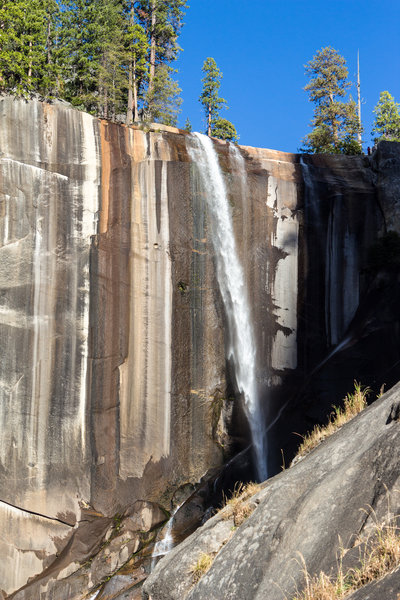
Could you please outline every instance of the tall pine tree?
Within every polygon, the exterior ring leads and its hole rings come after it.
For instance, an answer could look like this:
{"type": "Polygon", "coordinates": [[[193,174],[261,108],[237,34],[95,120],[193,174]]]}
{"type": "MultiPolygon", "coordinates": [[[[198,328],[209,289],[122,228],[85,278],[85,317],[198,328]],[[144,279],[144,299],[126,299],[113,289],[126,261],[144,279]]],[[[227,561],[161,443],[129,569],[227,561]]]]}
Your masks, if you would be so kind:
{"type": "Polygon", "coordinates": [[[355,103],[350,99],[349,103],[343,101],[351,84],[347,79],[348,73],[345,59],[334,49],[330,47],[320,49],[315,56],[306,66],[306,72],[310,77],[310,81],[304,88],[309,94],[310,100],[315,103],[314,116],[312,121],[313,131],[305,137],[303,151],[315,153],[361,153],[361,146],[357,140],[361,127],[356,111],[355,103]]]}
{"type": "Polygon", "coordinates": [[[127,87],[125,63],[124,32],[124,21],[123,8],[120,0],[94,0],[92,4],[94,12],[91,24],[94,38],[94,55],[97,59],[97,69],[95,73],[97,105],[97,113],[104,118],[114,118],[118,112],[122,112],[124,104],[124,91],[127,87]]]}
{"type": "Polygon", "coordinates": [[[95,80],[95,74],[98,69],[98,58],[95,54],[93,38],[91,0],[64,0],[64,9],[62,15],[62,26],[60,34],[60,60],[63,66],[62,80],[64,84],[60,94],[75,106],[91,110],[90,99],[96,89],[95,80]]]}
{"type": "Polygon", "coordinates": [[[203,88],[199,99],[204,108],[207,125],[207,135],[235,142],[239,139],[234,125],[226,119],[220,118],[219,113],[222,107],[227,108],[225,99],[219,96],[219,90],[223,74],[219,69],[214,58],[208,57],[205,61],[202,68],[204,76],[202,80],[203,88]]]}
{"type": "Polygon", "coordinates": [[[387,91],[382,91],[380,95],[379,101],[374,109],[375,117],[372,133],[375,143],[384,140],[395,141],[400,142],[400,108],[399,103],[395,102],[393,96],[387,91]]]}
{"type": "Polygon", "coordinates": [[[145,103],[144,112],[145,118],[152,121],[157,119],[158,107],[154,104],[156,97],[154,88],[156,75],[159,80],[166,79],[166,66],[169,74],[168,86],[172,94],[171,99],[171,104],[177,107],[177,94],[178,86],[172,79],[171,74],[173,70],[170,66],[176,59],[180,50],[177,40],[183,24],[182,20],[187,6],[186,0],[140,0],[138,4],[137,12],[141,23],[146,33],[149,45],[148,65],[149,63],[147,97],[145,103]],[[161,69],[157,76],[157,68],[161,69]]]}
{"type": "Polygon", "coordinates": [[[58,6],[55,0],[3,0],[0,6],[0,88],[4,91],[9,91],[27,96],[33,93],[38,93],[49,97],[54,90],[57,76],[56,69],[56,64],[53,58],[58,14],[59,16],[58,6]]]}
{"type": "Polygon", "coordinates": [[[178,37],[181,29],[186,0],[1,0],[0,5],[0,91],[26,95],[38,93],[46,97],[58,96],[70,101],[73,105],[105,118],[114,118],[125,113],[128,124],[141,118],[175,124],[181,101],[179,86],[173,78],[173,64],[179,52],[178,37]]]}
{"type": "Polygon", "coordinates": [[[126,115],[126,124],[130,124],[132,120],[139,121],[139,104],[143,98],[144,87],[147,79],[148,71],[148,67],[147,58],[149,50],[149,44],[145,30],[138,20],[137,11],[137,3],[133,0],[125,0],[125,38],[126,66],[128,74],[127,104],[126,115]]]}
{"type": "Polygon", "coordinates": [[[178,85],[171,77],[171,70],[165,63],[157,66],[152,88],[147,95],[147,105],[149,108],[151,119],[156,122],[171,126],[176,126],[178,115],[180,111],[180,106],[182,102],[180,95],[181,90],[178,85]]]}
{"type": "Polygon", "coordinates": [[[65,87],[64,96],[74,105],[106,118],[112,118],[124,109],[125,104],[123,95],[128,86],[127,80],[126,57],[124,30],[125,25],[122,0],[66,0],[63,15],[62,41],[65,87]]]}

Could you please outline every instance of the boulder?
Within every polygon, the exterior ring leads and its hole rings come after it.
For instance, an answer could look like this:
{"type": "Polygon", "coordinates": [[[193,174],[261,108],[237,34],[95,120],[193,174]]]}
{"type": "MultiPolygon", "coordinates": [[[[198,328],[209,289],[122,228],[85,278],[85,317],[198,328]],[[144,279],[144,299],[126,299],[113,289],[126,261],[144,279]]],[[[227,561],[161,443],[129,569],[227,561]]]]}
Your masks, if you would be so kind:
{"type": "MultiPolygon", "coordinates": [[[[304,585],[304,568],[311,575],[321,572],[333,573],[337,570],[339,553],[344,549],[345,556],[353,554],[353,567],[359,563],[359,554],[354,550],[373,530],[375,523],[399,514],[400,498],[400,476],[398,467],[400,455],[400,423],[398,418],[400,403],[400,383],[348,423],[301,461],[268,481],[263,489],[251,499],[258,506],[239,528],[235,528],[232,519],[226,518],[227,507],[220,512],[159,562],[155,570],[144,584],[143,597],[148,600],[269,600],[288,600],[304,585]],[[196,583],[190,571],[203,551],[213,557],[212,567],[196,583]]],[[[353,593],[354,600],[395,598],[392,592],[400,592],[398,570],[383,581],[368,585],[368,597],[360,592],[353,593]],[[391,589],[389,596],[382,591],[391,589]]]]}

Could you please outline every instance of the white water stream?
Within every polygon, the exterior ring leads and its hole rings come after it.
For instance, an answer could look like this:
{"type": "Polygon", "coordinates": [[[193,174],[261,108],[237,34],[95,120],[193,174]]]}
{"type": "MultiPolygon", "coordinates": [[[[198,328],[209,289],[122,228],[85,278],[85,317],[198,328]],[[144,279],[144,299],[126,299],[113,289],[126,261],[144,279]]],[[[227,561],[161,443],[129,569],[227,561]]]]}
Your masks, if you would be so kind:
{"type": "Polygon", "coordinates": [[[151,568],[150,572],[153,571],[157,563],[157,558],[162,557],[170,552],[173,548],[174,544],[174,540],[172,535],[172,531],[174,522],[174,518],[176,514],[182,505],[180,503],[172,513],[170,518],[165,527],[165,534],[163,538],[155,543],[151,558],[151,568]]]}
{"type": "Polygon", "coordinates": [[[231,211],[223,177],[212,141],[207,136],[196,133],[191,136],[192,144],[188,152],[198,168],[202,185],[205,191],[213,244],[216,258],[216,267],[218,283],[225,308],[229,331],[228,359],[232,360],[234,366],[237,388],[244,397],[255,453],[259,481],[267,479],[267,453],[264,422],[260,404],[256,378],[256,348],[243,270],[239,260],[234,234],[231,211]]]}

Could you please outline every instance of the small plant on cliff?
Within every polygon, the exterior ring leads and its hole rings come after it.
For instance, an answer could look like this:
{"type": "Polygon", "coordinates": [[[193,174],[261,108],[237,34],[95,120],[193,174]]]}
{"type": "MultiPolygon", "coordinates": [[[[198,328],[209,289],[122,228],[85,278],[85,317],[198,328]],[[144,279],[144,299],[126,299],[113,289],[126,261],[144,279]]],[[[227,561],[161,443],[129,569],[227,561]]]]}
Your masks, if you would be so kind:
{"type": "Polygon", "coordinates": [[[359,562],[358,566],[350,569],[344,574],[340,561],[337,575],[333,577],[323,572],[311,577],[306,568],[304,568],[305,582],[305,587],[303,591],[295,595],[291,600],[341,600],[370,582],[376,581],[400,565],[400,529],[397,525],[397,518],[391,518],[388,523],[376,523],[367,539],[358,538],[356,544],[360,547],[359,562]]]}
{"type": "Polygon", "coordinates": [[[246,486],[241,483],[237,484],[231,497],[224,502],[224,510],[222,514],[223,519],[229,520],[228,519],[233,518],[235,527],[239,527],[243,523],[246,518],[250,516],[256,506],[247,501],[260,490],[260,486],[254,482],[250,482],[246,486]]]}
{"type": "Polygon", "coordinates": [[[194,583],[197,583],[206,572],[211,568],[213,561],[213,556],[207,553],[201,552],[196,563],[193,564],[190,568],[190,572],[192,576],[194,583]]]}
{"type": "Polygon", "coordinates": [[[343,408],[335,407],[333,412],[327,425],[323,426],[316,425],[312,431],[304,437],[296,456],[292,462],[293,464],[306,455],[313,449],[319,445],[322,441],[334,433],[360,412],[367,406],[367,397],[370,392],[370,388],[362,388],[361,384],[355,381],[354,384],[354,392],[348,394],[344,400],[343,408]]]}

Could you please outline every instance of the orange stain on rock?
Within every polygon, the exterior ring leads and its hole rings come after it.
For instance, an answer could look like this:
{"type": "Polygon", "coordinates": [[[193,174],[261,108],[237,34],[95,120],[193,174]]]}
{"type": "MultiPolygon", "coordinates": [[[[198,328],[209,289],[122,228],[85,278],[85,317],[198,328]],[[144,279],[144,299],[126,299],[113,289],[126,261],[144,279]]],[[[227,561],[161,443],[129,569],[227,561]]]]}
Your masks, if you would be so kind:
{"type": "Polygon", "coordinates": [[[100,127],[101,149],[101,206],[100,215],[99,232],[102,233],[106,232],[108,227],[109,211],[110,189],[111,159],[111,145],[109,140],[108,131],[109,124],[105,121],[100,120],[100,127]]]}

